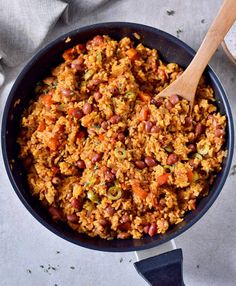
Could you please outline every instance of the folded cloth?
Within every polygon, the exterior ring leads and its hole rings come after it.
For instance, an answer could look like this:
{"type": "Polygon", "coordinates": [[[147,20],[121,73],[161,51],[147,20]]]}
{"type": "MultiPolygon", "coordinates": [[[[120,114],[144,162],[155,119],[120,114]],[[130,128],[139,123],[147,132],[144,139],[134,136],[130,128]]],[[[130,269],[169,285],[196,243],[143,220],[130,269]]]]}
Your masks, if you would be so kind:
{"type": "MultiPolygon", "coordinates": [[[[67,9],[69,0],[12,0],[10,1],[0,1],[0,8],[0,62],[12,67],[17,65],[23,61],[41,44],[48,32],[55,24],[60,17],[67,9]]],[[[0,66],[0,85],[3,83],[4,79],[2,68],[0,66]]]]}

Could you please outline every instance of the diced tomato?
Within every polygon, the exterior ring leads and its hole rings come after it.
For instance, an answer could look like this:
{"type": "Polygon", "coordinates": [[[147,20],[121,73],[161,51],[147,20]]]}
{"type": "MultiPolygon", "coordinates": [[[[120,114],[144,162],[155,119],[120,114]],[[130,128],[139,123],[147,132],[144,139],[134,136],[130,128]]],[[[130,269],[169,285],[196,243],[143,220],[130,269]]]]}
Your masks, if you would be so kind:
{"type": "Polygon", "coordinates": [[[50,108],[53,102],[52,97],[52,95],[50,94],[46,94],[44,95],[43,96],[42,94],[41,99],[43,103],[46,107],[50,108]]]}
{"type": "Polygon", "coordinates": [[[40,132],[43,132],[45,130],[46,126],[45,122],[43,121],[41,121],[38,126],[37,130],[40,132]]]}
{"type": "Polygon", "coordinates": [[[141,198],[144,199],[147,197],[148,193],[140,187],[139,183],[135,181],[131,183],[132,189],[135,194],[141,198]]]}
{"type": "Polygon", "coordinates": [[[52,151],[56,151],[58,147],[58,139],[55,137],[53,137],[49,139],[47,143],[47,145],[50,149],[52,151]]]}
{"type": "Polygon", "coordinates": [[[194,174],[193,173],[190,169],[188,172],[187,170],[187,173],[188,181],[191,182],[193,181],[194,174]]]}
{"type": "Polygon", "coordinates": [[[103,135],[102,133],[98,135],[100,141],[103,141],[104,139],[104,133],[103,135]]]}
{"type": "Polygon", "coordinates": [[[63,56],[64,60],[68,60],[70,61],[74,59],[76,54],[76,50],[73,48],[67,50],[63,53],[62,58],[63,56]]]}
{"type": "Polygon", "coordinates": [[[139,57],[137,50],[133,48],[132,48],[130,49],[126,52],[126,53],[129,59],[133,61],[138,59],[139,57]]]}
{"type": "Polygon", "coordinates": [[[149,111],[148,107],[147,106],[143,106],[140,112],[140,118],[139,116],[140,121],[146,121],[148,119],[149,111]]]}
{"type": "Polygon", "coordinates": [[[55,166],[52,166],[51,169],[52,173],[53,171],[53,176],[57,174],[59,170],[59,168],[55,166]]]}
{"type": "Polygon", "coordinates": [[[142,91],[141,90],[138,94],[138,97],[144,102],[148,102],[149,101],[151,97],[146,93],[142,91]]]}
{"type": "Polygon", "coordinates": [[[164,174],[160,176],[157,178],[157,182],[158,186],[161,186],[167,183],[169,175],[169,173],[164,173],[164,174]]]}

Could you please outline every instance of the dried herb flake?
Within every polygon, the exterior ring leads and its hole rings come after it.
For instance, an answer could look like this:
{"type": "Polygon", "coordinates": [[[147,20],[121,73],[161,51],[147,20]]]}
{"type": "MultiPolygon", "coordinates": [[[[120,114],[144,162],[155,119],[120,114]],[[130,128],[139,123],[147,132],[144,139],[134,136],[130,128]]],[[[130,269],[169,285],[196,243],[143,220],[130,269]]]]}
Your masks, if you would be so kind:
{"type": "Polygon", "coordinates": [[[175,11],[173,10],[167,10],[166,12],[168,16],[173,16],[175,13],[175,11]]]}
{"type": "Polygon", "coordinates": [[[180,34],[184,32],[183,31],[182,29],[177,29],[176,32],[178,39],[180,35],[180,34]]]}

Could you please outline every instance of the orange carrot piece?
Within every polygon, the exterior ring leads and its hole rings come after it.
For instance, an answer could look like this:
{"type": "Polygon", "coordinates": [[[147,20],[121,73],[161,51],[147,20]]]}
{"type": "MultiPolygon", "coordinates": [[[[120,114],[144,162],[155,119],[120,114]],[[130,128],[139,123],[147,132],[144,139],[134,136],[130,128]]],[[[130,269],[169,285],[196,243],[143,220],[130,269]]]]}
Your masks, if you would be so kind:
{"type": "Polygon", "coordinates": [[[130,60],[134,60],[138,59],[138,53],[136,49],[132,48],[130,49],[126,52],[126,53],[130,60]]]}
{"type": "Polygon", "coordinates": [[[148,102],[149,101],[151,97],[146,93],[142,91],[141,90],[138,94],[138,97],[144,102],[148,102]]]}
{"type": "Polygon", "coordinates": [[[132,182],[132,184],[131,184],[133,192],[138,196],[143,199],[145,199],[147,197],[148,193],[140,187],[140,185],[136,182],[132,182]]]}
{"type": "Polygon", "coordinates": [[[58,146],[58,139],[55,137],[53,137],[49,139],[47,143],[47,145],[50,149],[52,151],[56,151],[58,146]]]}
{"type": "Polygon", "coordinates": [[[193,181],[194,174],[193,173],[190,169],[188,172],[187,170],[187,173],[188,181],[191,182],[193,181]]]}
{"type": "Polygon", "coordinates": [[[103,135],[102,133],[98,135],[100,141],[103,141],[104,139],[104,133],[103,135]]]}
{"type": "Polygon", "coordinates": [[[46,107],[50,107],[51,106],[53,102],[52,97],[52,95],[48,94],[46,94],[42,96],[41,97],[43,103],[46,107]]]}
{"type": "Polygon", "coordinates": [[[147,106],[143,106],[140,112],[140,118],[139,116],[140,121],[146,121],[148,119],[149,111],[148,107],[147,106]]]}
{"type": "Polygon", "coordinates": [[[157,182],[158,186],[161,186],[165,184],[166,183],[167,183],[169,175],[169,173],[164,173],[164,174],[160,176],[157,178],[157,182]]]}
{"type": "Polygon", "coordinates": [[[72,48],[67,50],[63,53],[62,57],[65,59],[63,60],[73,60],[75,55],[75,51],[76,52],[74,48],[72,48]]]}
{"type": "Polygon", "coordinates": [[[43,132],[46,128],[46,125],[44,121],[40,122],[37,129],[39,132],[43,132]]]}

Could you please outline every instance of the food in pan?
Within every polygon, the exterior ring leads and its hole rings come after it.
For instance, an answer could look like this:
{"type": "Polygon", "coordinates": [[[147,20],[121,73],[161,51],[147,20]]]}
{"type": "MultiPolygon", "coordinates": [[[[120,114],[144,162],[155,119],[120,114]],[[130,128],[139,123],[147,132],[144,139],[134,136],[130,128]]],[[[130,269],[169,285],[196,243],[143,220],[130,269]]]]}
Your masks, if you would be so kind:
{"type": "Polygon", "coordinates": [[[224,146],[226,122],[226,118],[217,111],[213,91],[204,78],[200,81],[192,114],[190,115],[188,102],[174,94],[167,98],[158,98],[158,93],[178,77],[184,71],[175,63],[163,63],[155,49],[149,49],[142,44],[134,45],[129,37],[117,41],[107,36],[98,35],[84,44],[79,44],[65,51],[63,55],[63,62],[52,70],[50,75],[37,84],[35,90],[36,96],[32,100],[22,116],[18,142],[20,146],[19,156],[22,160],[26,170],[29,187],[33,196],[37,197],[55,220],[67,222],[74,230],[92,236],[98,236],[105,239],[114,239],[140,238],[147,234],[152,236],[166,232],[172,224],[177,224],[184,220],[184,214],[195,209],[200,198],[207,195],[216,175],[221,169],[222,163],[227,153],[224,146]]]}

